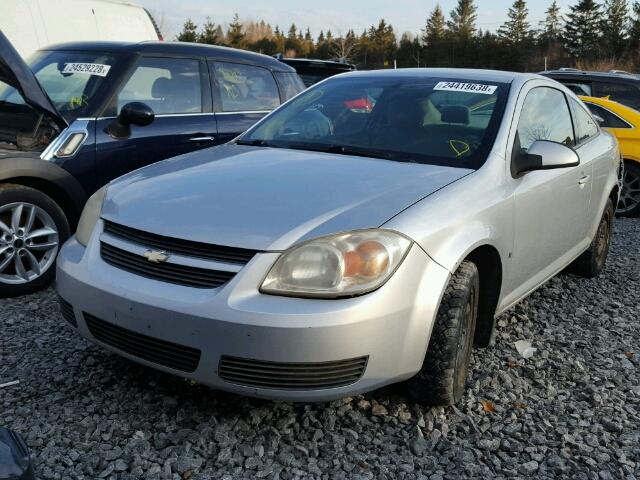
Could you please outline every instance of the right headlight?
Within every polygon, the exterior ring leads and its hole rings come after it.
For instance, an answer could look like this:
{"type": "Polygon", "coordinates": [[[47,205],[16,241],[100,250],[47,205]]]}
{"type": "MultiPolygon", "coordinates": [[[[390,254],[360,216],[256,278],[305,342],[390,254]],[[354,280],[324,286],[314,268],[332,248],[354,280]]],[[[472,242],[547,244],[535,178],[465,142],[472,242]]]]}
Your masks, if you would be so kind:
{"type": "Polygon", "coordinates": [[[315,239],[293,247],[281,255],[270,270],[261,287],[262,293],[300,297],[336,298],[360,295],[379,288],[396,270],[404,258],[412,242],[404,236],[392,231],[377,229],[355,231],[315,239]]]}
{"type": "Polygon", "coordinates": [[[107,186],[104,186],[92,195],[87,202],[84,208],[79,221],[75,236],[77,241],[85,247],[88,245],[91,235],[100,215],[104,198],[107,190],[107,186]]]}

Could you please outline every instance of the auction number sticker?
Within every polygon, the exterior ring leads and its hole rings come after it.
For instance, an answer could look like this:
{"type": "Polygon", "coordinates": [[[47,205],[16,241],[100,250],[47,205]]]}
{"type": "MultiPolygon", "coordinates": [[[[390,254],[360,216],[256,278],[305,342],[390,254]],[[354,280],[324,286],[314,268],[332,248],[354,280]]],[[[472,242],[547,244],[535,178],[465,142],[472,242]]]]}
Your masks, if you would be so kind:
{"type": "Polygon", "coordinates": [[[434,90],[443,91],[450,91],[470,93],[474,93],[485,94],[490,95],[494,93],[498,87],[493,85],[477,84],[473,83],[453,82],[440,82],[435,86],[434,90]]]}
{"type": "Polygon", "coordinates": [[[111,67],[109,65],[90,63],[66,63],[62,73],[78,73],[106,77],[111,67]]]}

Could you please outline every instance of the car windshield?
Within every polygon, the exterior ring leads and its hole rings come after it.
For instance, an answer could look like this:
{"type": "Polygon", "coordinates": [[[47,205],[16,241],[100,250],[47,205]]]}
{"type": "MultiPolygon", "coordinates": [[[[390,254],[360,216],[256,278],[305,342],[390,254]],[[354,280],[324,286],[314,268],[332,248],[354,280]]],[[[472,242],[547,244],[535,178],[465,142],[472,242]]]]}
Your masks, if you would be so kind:
{"type": "MultiPolygon", "coordinates": [[[[94,108],[93,102],[97,99],[111,77],[115,76],[116,55],[90,52],[50,51],[39,51],[32,56],[28,63],[32,71],[60,114],[69,122],[86,115],[94,108]]],[[[24,98],[12,87],[0,82],[0,109],[15,109],[25,105],[24,98]]]]}
{"type": "Polygon", "coordinates": [[[279,109],[240,138],[238,144],[323,151],[340,154],[367,156],[391,160],[424,163],[476,169],[482,165],[493,144],[506,101],[509,85],[503,83],[459,80],[448,78],[419,77],[411,78],[364,77],[333,78],[310,89],[279,109]]]}

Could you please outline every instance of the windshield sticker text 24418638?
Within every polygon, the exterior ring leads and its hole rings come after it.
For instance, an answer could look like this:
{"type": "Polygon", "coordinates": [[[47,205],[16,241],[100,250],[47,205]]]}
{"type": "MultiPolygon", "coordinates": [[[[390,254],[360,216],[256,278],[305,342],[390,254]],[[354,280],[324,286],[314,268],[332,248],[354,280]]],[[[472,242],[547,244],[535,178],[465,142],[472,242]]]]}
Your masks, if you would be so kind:
{"type": "Polygon", "coordinates": [[[496,92],[497,86],[491,85],[471,83],[457,82],[439,82],[434,88],[434,90],[439,91],[450,91],[470,93],[474,93],[490,95],[496,92]]]}

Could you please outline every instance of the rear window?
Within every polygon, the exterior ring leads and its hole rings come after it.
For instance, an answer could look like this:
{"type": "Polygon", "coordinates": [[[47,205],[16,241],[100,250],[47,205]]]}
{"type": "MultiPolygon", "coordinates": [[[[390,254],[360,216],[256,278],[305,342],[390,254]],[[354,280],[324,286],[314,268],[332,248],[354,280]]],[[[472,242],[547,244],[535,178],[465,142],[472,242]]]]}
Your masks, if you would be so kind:
{"type": "Polygon", "coordinates": [[[241,142],[263,143],[284,148],[309,149],[358,152],[392,160],[437,164],[477,169],[483,164],[495,138],[497,127],[502,116],[509,88],[507,84],[480,82],[464,82],[432,78],[338,77],[308,89],[242,137],[241,142]]]}
{"type": "Polygon", "coordinates": [[[306,88],[305,84],[303,82],[300,78],[297,73],[279,72],[275,72],[275,75],[280,87],[283,97],[283,101],[286,101],[295,96],[306,88]]]}

